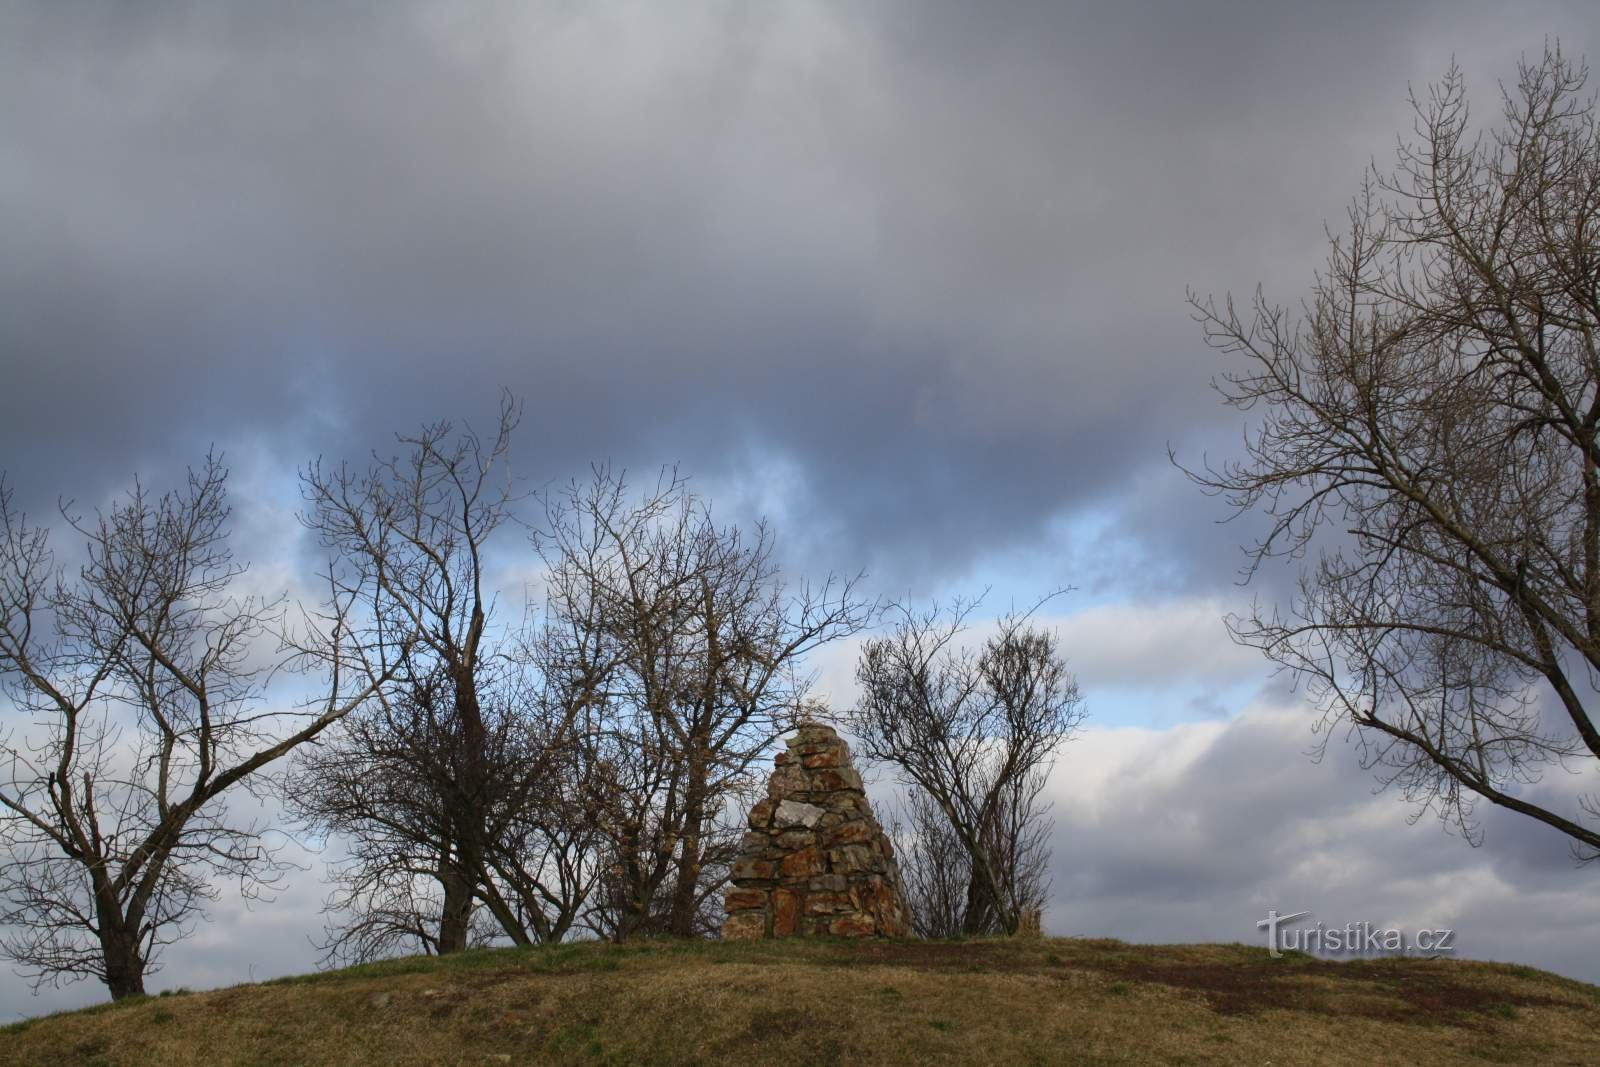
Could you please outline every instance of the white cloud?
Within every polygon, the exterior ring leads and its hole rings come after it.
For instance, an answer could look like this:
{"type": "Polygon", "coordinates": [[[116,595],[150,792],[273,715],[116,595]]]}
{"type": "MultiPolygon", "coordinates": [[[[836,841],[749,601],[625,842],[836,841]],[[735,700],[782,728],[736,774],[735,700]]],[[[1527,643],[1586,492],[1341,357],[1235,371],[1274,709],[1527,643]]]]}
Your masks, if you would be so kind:
{"type": "Polygon", "coordinates": [[[1216,598],[1186,598],[1173,600],[1107,604],[1040,621],[1057,629],[1063,648],[1087,693],[1108,687],[1147,689],[1201,683],[1218,687],[1263,676],[1270,667],[1257,650],[1237,645],[1228,637],[1222,619],[1233,607],[1216,598]]]}
{"type": "Polygon", "coordinates": [[[1301,707],[1252,706],[1227,723],[1182,724],[1165,729],[1090,729],[1064,749],[1049,791],[1055,803],[1054,888],[1045,924],[1055,934],[1113,936],[1139,941],[1261,941],[1254,924],[1270,907],[1282,912],[1308,910],[1330,926],[1362,921],[1404,929],[1453,927],[1462,956],[1526,963],[1595,982],[1600,976],[1592,946],[1600,942],[1600,902],[1593,893],[1593,872],[1575,868],[1561,836],[1520,816],[1483,811],[1487,842],[1475,850],[1427,817],[1409,825],[1410,808],[1393,793],[1374,793],[1374,781],[1346,747],[1333,744],[1321,764],[1307,759],[1313,713],[1301,707]]]}

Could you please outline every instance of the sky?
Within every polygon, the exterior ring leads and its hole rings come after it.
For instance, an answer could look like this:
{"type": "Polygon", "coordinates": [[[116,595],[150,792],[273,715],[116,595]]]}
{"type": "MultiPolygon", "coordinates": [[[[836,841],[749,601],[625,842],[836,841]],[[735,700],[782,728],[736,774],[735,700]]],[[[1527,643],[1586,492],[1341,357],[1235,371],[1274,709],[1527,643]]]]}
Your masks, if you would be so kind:
{"type": "MultiPolygon", "coordinates": [[[[1204,344],[1185,292],[1302,298],[1368,162],[1386,162],[1412,121],[1406,97],[1460,61],[1480,117],[1497,114],[1496,83],[1553,36],[1570,54],[1596,53],[1596,22],[1587,3],[636,3],[10,3],[0,4],[0,470],[31,515],[106,504],[137,477],[164,487],[215,446],[231,465],[239,554],[292,590],[314,571],[317,550],[296,523],[296,470],[318,457],[360,459],[427,420],[490,423],[502,388],[526,403],[513,466],[534,487],[580,478],[595,461],[647,473],[675,463],[729,520],[771,519],[787,575],[866,572],[872,594],[924,601],[987,590],[995,610],[1071,586],[1047,607],[1085,694],[1089,721],[1056,766],[1050,933],[1148,940],[1259,941],[1266,911],[1312,911],[1314,921],[1455,929],[1461,956],[1513,960],[1600,982],[1600,898],[1559,837],[1528,821],[1484,811],[1485,843],[1473,848],[1377,785],[1341,735],[1313,762],[1315,714],[1257,653],[1231,644],[1221,617],[1287,596],[1294,570],[1277,567],[1240,586],[1241,545],[1258,527],[1198,492],[1174,465],[1239,455],[1244,422],[1208,386],[1229,364],[1204,344]]],[[[271,905],[223,896],[191,938],[169,950],[151,988],[212,986],[311,968],[325,855],[312,854],[271,905]]],[[[0,1020],[100,1000],[91,983],[42,993],[0,968],[0,1020]]],[[[819,687],[837,705],[851,700],[852,645],[818,656],[819,687]]],[[[524,574],[530,561],[508,551],[504,574],[524,574]]]]}

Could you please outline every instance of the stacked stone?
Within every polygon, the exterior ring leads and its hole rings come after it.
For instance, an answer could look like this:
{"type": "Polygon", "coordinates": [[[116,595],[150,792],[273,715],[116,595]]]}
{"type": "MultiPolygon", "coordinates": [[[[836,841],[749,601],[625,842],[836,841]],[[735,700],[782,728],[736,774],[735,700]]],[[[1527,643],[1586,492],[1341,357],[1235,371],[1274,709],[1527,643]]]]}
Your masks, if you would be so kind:
{"type": "Polygon", "coordinates": [[[829,726],[807,721],[787,743],[788,751],[777,755],[766,798],[752,807],[740,854],[732,869],[732,886],[725,895],[724,939],[803,936],[900,937],[910,935],[909,917],[891,844],[872,812],[846,743],[829,726]]]}

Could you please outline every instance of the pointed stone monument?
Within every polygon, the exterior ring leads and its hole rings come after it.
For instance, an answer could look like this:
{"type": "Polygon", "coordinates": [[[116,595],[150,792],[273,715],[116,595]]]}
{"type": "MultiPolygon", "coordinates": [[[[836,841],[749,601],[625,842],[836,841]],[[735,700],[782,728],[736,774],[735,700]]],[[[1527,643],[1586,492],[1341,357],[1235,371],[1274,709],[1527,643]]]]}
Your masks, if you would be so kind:
{"type": "Polygon", "coordinates": [[[910,935],[910,922],[892,846],[874,816],[845,741],[828,725],[807,721],[787,743],[788,751],[777,755],[766,798],[752,807],[740,854],[732,869],[732,887],[726,893],[722,936],[729,940],[800,936],[901,937],[910,935]]]}

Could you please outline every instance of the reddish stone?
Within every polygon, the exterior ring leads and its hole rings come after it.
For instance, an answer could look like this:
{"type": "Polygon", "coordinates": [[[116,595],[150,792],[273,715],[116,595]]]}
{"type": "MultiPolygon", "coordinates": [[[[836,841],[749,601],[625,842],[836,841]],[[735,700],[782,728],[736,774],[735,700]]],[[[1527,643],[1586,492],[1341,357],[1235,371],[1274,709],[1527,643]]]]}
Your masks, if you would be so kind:
{"type": "Polygon", "coordinates": [[[873,937],[876,932],[876,924],[870,916],[854,914],[834,919],[828,923],[828,932],[834,936],[845,937],[873,937]]]}
{"type": "Polygon", "coordinates": [[[780,861],[780,869],[783,877],[787,879],[796,878],[805,878],[824,873],[822,858],[816,847],[812,846],[790,854],[780,861]]]}
{"type": "Polygon", "coordinates": [[[823,836],[824,844],[830,846],[871,842],[878,834],[876,828],[863,820],[842,823],[825,832],[823,836]]]}
{"type": "Polygon", "coordinates": [[[850,768],[816,770],[810,774],[810,786],[813,791],[822,792],[831,792],[847,790],[857,791],[863,788],[859,774],[850,768]]]}
{"type": "Polygon", "coordinates": [[[773,937],[788,937],[795,933],[799,917],[801,900],[799,894],[793,891],[780,888],[773,892],[773,937]]]}
{"type": "Polygon", "coordinates": [[[897,895],[888,883],[880,878],[874,878],[855,887],[854,894],[862,911],[871,914],[877,922],[878,932],[887,936],[902,936],[906,933],[905,924],[897,895]]]}
{"type": "Polygon", "coordinates": [[[837,768],[842,764],[844,755],[839,748],[830,747],[816,753],[803,756],[801,761],[803,766],[808,769],[837,768]]]}
{"type": "Polygon", "coordinates": [[[754,829],[760,830],[767,828],[770,824],[772,815],[776,808],[776,801],[769,799],[763,799],[752,806],[748,819],[748,825],[754,829]]]}
{"type": "Polygon", "coordinates": [[[742,856],[734,861],[731,872],[731,879],[736,883],[747,881],[761,881],[774,879],[778,872],[779,864],[773,861],[742,856]]]}
{"type": "Polygon", "coordinates": [[[735,888],[727,891],[724,898],[724,904],[727,911],[731,912],[741,910],[765,908],[769,894],[766,889],[752,888],[735,888]]]}
{"type": "Polygon", "coordinates": [[[768,794],[774,801],[793,794],[805,791],[808,785],[804,772],[796,764],[776,769],[769,782],[768,794]]]}
{"type": "Polygon", "coordinates": [[[787,765],[791,762],[791,756],[785,752],[781,752],[775,756],[774,761],[776,767],[783,767],[787,765]]]}

